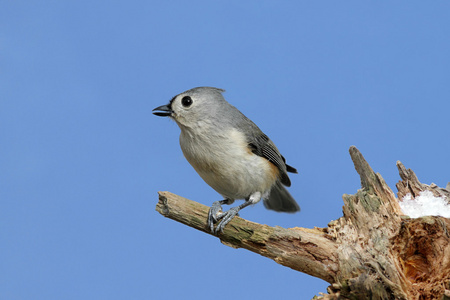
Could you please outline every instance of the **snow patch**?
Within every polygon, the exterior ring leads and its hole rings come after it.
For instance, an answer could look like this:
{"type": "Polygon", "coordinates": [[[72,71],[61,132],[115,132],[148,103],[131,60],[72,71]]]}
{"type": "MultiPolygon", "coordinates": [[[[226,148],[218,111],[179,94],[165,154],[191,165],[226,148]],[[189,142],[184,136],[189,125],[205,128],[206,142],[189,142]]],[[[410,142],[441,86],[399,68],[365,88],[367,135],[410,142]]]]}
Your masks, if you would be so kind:
{"type": "Polygon", "coordinates": [[[404,214],[410,216],[411,218],[415,218],[432,215],[433,216],[441,216],[446,218],[450,218],[450,206],[447,201],[444,197],[435,197],[431,191],[423,191],[416,198],[412,198],[410,193],[403,197],[403,201],[399,201],[399,204],[404,214]]]}

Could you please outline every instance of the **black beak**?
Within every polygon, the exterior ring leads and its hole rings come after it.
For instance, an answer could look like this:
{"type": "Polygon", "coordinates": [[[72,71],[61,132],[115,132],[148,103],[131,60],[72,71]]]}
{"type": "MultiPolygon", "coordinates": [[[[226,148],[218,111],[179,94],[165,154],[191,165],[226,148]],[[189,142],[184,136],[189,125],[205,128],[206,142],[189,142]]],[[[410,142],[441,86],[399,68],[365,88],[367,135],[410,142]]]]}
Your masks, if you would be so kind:
{"type": "Polygon", "coordinates": [[[159,116],[163,117],[170,116],[171,116],[173,112],[170,106],[170,104],[168,105],[163,105],[158,107],[154,109],[153,110],[153,114],[159,116]]]}

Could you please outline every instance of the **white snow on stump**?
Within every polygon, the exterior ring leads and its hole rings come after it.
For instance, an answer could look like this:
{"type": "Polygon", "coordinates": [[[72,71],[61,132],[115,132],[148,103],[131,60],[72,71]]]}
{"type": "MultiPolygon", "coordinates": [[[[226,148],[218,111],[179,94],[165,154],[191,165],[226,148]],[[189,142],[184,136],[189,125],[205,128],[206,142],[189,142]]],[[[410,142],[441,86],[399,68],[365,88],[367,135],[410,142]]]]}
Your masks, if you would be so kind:
{"type": "Polygon", "coordinates": [[[444,197],[435,197],[431,191],[422,191],[416,198],[412,198],[411,194],[408,194],[403,197],[403,201],[399,201],[399,204],[404,214],[412,218],[416,218],[424,216],[441,216],[446,218],[450,218],[450,206],[447,201],[444,197]]]}

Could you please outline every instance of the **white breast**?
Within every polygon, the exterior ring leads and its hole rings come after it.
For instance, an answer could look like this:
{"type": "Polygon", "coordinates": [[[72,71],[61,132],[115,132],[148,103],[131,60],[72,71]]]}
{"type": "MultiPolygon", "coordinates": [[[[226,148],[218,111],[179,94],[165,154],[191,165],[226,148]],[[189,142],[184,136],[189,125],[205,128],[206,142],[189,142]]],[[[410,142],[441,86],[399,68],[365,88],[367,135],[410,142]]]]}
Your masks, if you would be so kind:
{"type": "Polygon", "coordinates": [[[255,155],[249,150],[247,142],[243,133],[235,129],[223,130],[223,133],[211,132],[193,135],[191,131],[183,130],[180,136],[180,144],[185,157],[205,182],[223,196],[232,199],[243,199],[258,191],[262,193],[268,191],[277,179],[277,175],[274,171],[274,167],[269,161],[262,157],[255,155]]]}

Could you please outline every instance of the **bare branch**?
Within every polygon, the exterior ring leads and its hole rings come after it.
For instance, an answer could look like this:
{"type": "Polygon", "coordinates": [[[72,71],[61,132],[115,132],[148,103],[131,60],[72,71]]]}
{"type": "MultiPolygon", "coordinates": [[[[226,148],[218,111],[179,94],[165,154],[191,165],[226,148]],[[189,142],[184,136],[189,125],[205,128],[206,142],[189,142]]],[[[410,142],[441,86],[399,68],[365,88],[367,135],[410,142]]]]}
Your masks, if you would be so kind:
{"type": "MultiPolygon", "coordinates": [[[[299,228],[287,229],[280,227],[272,227],[248,221],[236,216],[225,228],[223,233],[218,236],[223,244],[236,248],[243,248],[269,258],[280,264],[301,272],[320,278],[328,282],[333,282],[337,266],[335,254],[337,250],[335,243],[329,239],[322,229],[313,229],[299,228]]],[[[204,232],[213,235],[208,230],[206,225],[209,207],[204,205],[168,192],[159,192],[159,201],[156,210],[164,216],[204,232]]]]}

